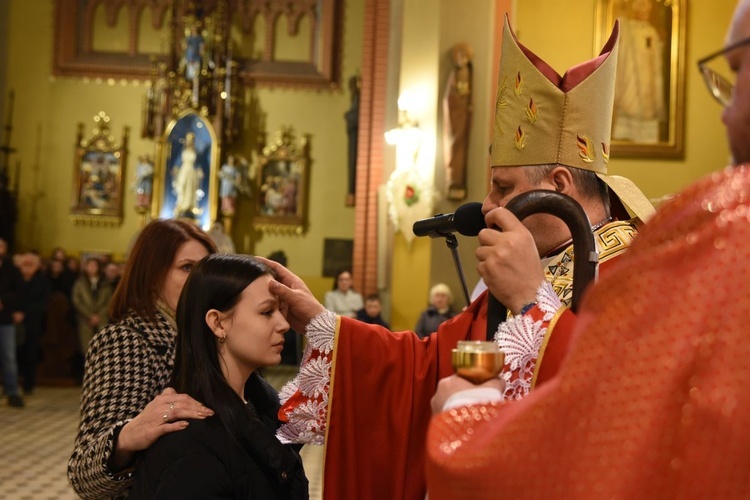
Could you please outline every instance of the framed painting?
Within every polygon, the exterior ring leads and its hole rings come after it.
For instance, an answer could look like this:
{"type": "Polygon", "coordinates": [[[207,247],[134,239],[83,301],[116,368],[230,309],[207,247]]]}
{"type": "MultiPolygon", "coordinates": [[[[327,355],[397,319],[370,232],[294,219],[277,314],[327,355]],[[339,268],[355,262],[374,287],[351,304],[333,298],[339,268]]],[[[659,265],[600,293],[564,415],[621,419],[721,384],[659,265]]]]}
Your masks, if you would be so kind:
{"type": "Polygon", "coordinates": [[[123,183],[127,154],[127,147],[129,128],[124,126],[122,143],[118,144],[110,132],[109,123],[110,119],[103,111],[94,118],[96,124],[88,138],[84,137],[84,124],[78,124],[77,139],[74,162],[74,176],[71,211],[71,218],[77,223],[96,225],[121,225],[123,216],[123,183]]]}
{"type": "Polygon", "coordinates": [[[273,144],[263,149],[256,179],[257,184],[256,211],[253,221],[253,227],[260,231],[294,234],[301,234],[306,230],[309,170],[309,141],[306,135],[297,142],[291,127],[287,127],[277,132],[277,138],[273,144]]]}
{"type": "Polygon", "coordinates": [[[159,145],[158,171],[154,180],[155,202],[152,206],[152,216],[158,218],[185,218],[193,220],[205,230],[209,229],[217,214],[217,166],[219,154],[216,136],[211,123],[194,111],[187,111],[168,125],[159,145]]]}
{"type": "Polygon", "coordinates": [[[619,19],[621,28],[612,133],[612,155],[620,157],[654,157],[681,158],[684,154],[685,44],[686,0],[597,0],[597,25],[595,43],[597,52],[605,42],[614,24],[615,19],[619,19]]]}

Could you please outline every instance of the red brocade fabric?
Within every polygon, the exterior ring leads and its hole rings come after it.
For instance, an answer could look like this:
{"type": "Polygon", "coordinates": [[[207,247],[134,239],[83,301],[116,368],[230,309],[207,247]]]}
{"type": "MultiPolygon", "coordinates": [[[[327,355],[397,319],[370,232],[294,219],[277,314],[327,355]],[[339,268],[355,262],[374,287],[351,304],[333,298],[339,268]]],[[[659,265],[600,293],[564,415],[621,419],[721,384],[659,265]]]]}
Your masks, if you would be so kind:
{"type": "Polygon", "coordinates": [[[587,294],[579,314],[571,350],[557,375],[521,401],[459,408],[436,416],[430,424],[427,446],[427,476],[430,500],[508,498],[750,498],[750,216],[750,170],[747,166],[724,170],[697,183],[661,209],[610,272],[587,294]]]}

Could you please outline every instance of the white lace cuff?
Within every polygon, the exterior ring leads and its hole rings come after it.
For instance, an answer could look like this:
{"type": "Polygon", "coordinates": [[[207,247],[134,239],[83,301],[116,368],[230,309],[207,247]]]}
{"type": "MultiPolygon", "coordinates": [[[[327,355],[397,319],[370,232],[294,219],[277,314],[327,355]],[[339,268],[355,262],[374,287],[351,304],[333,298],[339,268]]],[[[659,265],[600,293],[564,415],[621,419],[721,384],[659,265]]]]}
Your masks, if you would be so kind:
{"type": "Polygon", "coordinates": [[[514,316],[499,325],[495,338],[500,349],[505,355],[505,366],[502,376],[506,382],[505,399],[520,399],[530,392],[536,362],[543,342],[547,332],[547,324],[563,305],[548,282],[544,281],[538,288],[536,296],[537,306],[543,314],[543,320],[535,321],[528,313],[514,316]]]}
{"type": "Polygon", "coordinates": [[[325,310],[310,321],[305,330],[308,341],[308,346],[303,357],[298,375],[281,389],[279,396],[282,405],[299,392],[303,398],[303,402],[293,408],[287,413],[288,421],[277,430],[277,438],[283,443],[324,444],[331,376],[332,356],[337,318],[336,314],[325,310]]]}
{"type": "Polygon", "coordinates": [[[328,355],[333,348],[337,317],[336,314],[328,310],[327,309],[315,316],[305,328],[305,335],[308,341],[310,347],[328,355]]]}
{"type": "Polygon", "coordinates": [[[536,294],[537,306],[544,314],[543,321],[549,321],[553,318],[555,314],[563,305],[550,283],[545,280],[539,287],[536,294]]]}

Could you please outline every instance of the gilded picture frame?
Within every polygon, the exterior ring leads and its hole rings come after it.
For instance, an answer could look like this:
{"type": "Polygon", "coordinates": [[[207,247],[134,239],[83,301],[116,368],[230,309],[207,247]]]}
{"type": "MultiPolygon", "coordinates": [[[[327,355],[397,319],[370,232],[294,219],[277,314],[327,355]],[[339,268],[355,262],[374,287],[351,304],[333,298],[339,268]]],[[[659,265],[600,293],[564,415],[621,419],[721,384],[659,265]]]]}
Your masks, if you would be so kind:
{"type": "Polygon", "coordinates": [[[84,137],[84,125],[80,122],[78,127],[74,161],[74,177],[70,217],[77,224],[109,226],[117,226],[122,223],[124,190],[123,183],[127,158],[127,146],[130,128],[124,126],[122,141],[119,145],[110,131],[109,124],[110,119],[103,111],[94,116],[95,125],[89,137],[84,137]]]}
{"type": "Polygon", "coordinates": [[[259,161],[256,178],[256,202],[253,226],[256,230],[273,233],[302,234],[307,228],[310,160],[309,155],[309,139],[306,135],[297,140],[291,127],[285,127],[279,131],[273,144],[265,147],[259,161]]]}
{"type": "Polygon", "coordinates": [[[686,0],[597,0],[596,19],[595,54],[599,51],[608,38],[616,19],[620,20],[620,32],[617,78],[612,133],[612,156],[638,158],[680,158],[684,156],[684,135],[686,0]]]}
{"type": "Polygon", "coordinates": [[[188,110],[169,123],[158,145],[158,157],[153,189],[152,217],[157,218],[185,218],[193,220],[206,231],[217,218],[218,199],[217,176],[219,147],[214,128],[208,120],[193,110],[188,110]]]}

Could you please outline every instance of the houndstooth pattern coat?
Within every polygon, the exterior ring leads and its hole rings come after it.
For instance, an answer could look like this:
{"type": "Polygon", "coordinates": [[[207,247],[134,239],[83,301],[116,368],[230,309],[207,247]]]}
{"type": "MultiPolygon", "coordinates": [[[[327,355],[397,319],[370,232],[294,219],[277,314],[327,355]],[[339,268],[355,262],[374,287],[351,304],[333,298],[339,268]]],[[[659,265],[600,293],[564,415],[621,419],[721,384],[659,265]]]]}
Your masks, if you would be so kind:
{"type": "Polygon", "coordinates": [[[81,401],[81,419],[73,453],[68,464],[68,477],[75,491],[83,498],[123,498],[127,496],[132,476],[132,469],[113,473],[108,465],[116,437],[122,427],[141,412],[146,405],[166,387],[174,365],[176,330],[162,313],[158,311],[156,321],[148,321],[131,314],[116,323],[110,324],[96,334],[91,342],[87,353],[86,368],[81,401]]]}

